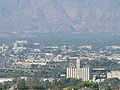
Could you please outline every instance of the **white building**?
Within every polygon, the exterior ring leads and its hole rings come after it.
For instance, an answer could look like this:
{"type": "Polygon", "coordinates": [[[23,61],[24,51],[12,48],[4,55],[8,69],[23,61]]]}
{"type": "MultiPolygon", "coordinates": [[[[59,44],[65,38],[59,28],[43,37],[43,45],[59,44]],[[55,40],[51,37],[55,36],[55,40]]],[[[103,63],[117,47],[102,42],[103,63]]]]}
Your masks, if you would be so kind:
{"type": "Polygon", "coordinates": [[[13,50],[15,52],[17,52],[21,50],[26,50],[26,46],[25,46],[27,43],[27,41],[17,41],[14,43],[13,50]]]}
{"type": "Polygon", "coordinates": [[[12,81],[14,79],[12,78],[0,78],[0,83],[3,83],[8,81],[12,81]]]}
{"type": "Polygon", "coordinates": [[[67,78],[77,78],[77,69],[73,67],[69,67],[68,69],[67,67],[67,78]]]}
{"type": "Polygon", "coordinates": [[[120,80],[120,71],[112,71],[107,73],[107,78],[119,78],[120,80]]]}
{"type": "Polygon", "coordinates": [[[84,80],[82,81],[89,81],[91,78],[91,69],[89,68],[80,68],[80,61],[81,60],[77,59],[76,65],[76,69],[75,67],[71,67],[67,68],[67,78],[73,78],[80,79],[80,78],[84,80]]]}
{"type": "Polygon", "coordinates": [[[84,80],[82,81],[89,81],[90,79],[90,68],[80,68],[80,77],[78,77],[84,80]]]}

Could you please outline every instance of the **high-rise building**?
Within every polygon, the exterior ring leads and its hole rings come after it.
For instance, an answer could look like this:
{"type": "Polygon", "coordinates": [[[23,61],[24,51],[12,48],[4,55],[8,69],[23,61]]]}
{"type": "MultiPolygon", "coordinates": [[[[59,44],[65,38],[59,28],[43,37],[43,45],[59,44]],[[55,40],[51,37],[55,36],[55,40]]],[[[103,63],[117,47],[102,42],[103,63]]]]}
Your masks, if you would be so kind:
{"type": "Polygon", "coordinates": [[[84,81],[89,81],[91,78],[91,68],[84,68],[86,67],[82,68],[81,69],[80,63],[80,59],[77,59],[76,63],[76,67],[71,67],[67,68],[67,78],[73,78],[80,79],[80,78],[84,81]]]}
{"type": "Polygon", "coordinates": [[[74,67],[71,67],[67,68],[67,78],[77,78],[77,69],[74,67]]]}
{"type": "Polygon", "coordinates": [[[80,71],[79,78],[83,79],[83,81],[89,81],[91,77],[91,69],[89,68],[80,68],[80,71]]]}

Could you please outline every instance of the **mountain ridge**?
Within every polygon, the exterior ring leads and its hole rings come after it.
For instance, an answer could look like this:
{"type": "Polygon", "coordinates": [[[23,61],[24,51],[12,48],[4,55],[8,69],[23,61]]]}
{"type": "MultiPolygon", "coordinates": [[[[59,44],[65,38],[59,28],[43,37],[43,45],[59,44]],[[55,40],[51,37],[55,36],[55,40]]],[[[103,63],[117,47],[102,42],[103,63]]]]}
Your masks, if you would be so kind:
{"type": "Polygon", "coordinates": [[[118,0],[10,0],[1,0],[0,7],[0,32],[46,32],[60,32],[58,31],[65,32],[63,31],[70,32],[85,32],[83,33],[90,32],[120,32],[120,7],[120,1],[118,0]]]}

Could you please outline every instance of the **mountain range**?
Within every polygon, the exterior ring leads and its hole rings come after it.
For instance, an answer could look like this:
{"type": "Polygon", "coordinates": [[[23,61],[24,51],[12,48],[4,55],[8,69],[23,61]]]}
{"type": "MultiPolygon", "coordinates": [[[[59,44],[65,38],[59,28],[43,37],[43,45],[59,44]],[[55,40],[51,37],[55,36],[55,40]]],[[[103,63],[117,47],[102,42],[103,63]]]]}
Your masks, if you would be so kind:
{"type": "Polygon", "coordinates": [[[22,32],[70,32],[79,33],[84,32],[82,33],[91,32],[120,32],[120,0],[0,0],[0,32],[11,32],[15,33],[22,32]]]}

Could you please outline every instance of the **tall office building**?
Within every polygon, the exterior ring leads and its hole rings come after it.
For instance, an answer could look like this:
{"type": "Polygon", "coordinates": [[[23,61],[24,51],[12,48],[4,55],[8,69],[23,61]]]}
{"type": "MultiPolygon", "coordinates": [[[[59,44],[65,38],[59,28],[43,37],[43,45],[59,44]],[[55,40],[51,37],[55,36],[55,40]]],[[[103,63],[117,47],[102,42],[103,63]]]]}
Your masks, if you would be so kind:
{"type": "Polygon", "coordinates": [[[77,78],[77,69],[73,67],[69,67],[68,69],[67,67],[67,72],[68,74],[67,73],[67,78],[77,78]]]}
{"type": "Polygon", "coordinates": [[[80,78],[84,81],[89,81],[91,78],[91,68],[84,68],[86,67],[82,68],[81,69],[80,63],[80,59],[77,59],[76,64],[76,69],[75,67],[71,67],[67,68],[67,78],[73,78],[80,79],[80,78]]]}
{"type": "Polygon", "coordinates": [[[84,80],[82,81],[89,81],[91,77],[91,69],[89,68],[80,68],[80,78],[84,80]]]}

